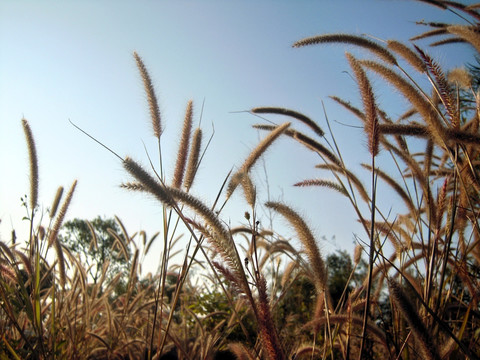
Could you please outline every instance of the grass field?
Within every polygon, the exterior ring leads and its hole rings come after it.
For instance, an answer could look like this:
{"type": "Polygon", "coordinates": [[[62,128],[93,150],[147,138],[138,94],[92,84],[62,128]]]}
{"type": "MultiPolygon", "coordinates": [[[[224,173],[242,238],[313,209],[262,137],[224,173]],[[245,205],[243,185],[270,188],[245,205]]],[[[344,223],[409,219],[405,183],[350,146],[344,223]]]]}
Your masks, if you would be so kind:
{"type": "MultiPolygon", "coordinates": [[[[0,242],[0,359],[422,359],[479,359],[480,353],[480,232],[478,215],[480,206],[480,97],[478,90],[480,71],[475,58],[463,68],[444,69],[413,41],[432,37],[434,47],[460,42],[469,44],[480,53],[480,5],[465,6],[451,1],[424,1],[458,14],[459,24],[424,23],[427,29],[408,44],[347,34],[325,34],[299,40],[294,47],[340,43],[364,49],[371,56],[365,59],[346,54],[362,106],[358,108],[335,94],[332,99],[357,117],[363,127],[369,156],[362,165],[365,171],[357,175],[345,164],[327,120],[325,129],[302,113],[279,106],[255,107],[250,112],[266,120],[253,126],[266,132],[256,147],[225,179],[216,199],[207,204],[190,192],[210,139],[205,139],[201,128],[192,128],[193,99],[187,105],[173,174],[165,173],[162,155],[162,120],[151,78],[139,54],[133,53],[148,101],[153,135],[158,139],[159,163],[146,168],[130,157],[117,156],[132,181],[121,184],[125,190],[149,194],[164,212],[160,232],[150,238],[144,233],[131,234],[117,217],[117,231],[110,230],[113,242],[110,251],[127,264],[128,271],[109,275],[110,260],[96,265],[100,275],[91,277],[91,268],[64,241],[62,226],[67,218],[69,205],[75,194],[76,180],[69,189],[60,188],[45,214],[38,203],[39,170],[34,135],[27,120],[22,120],[30,161],[30,191],[24,203],[30,225],[30,239],[25,245],[17,240],[13,232],[9,242],[0,242]],[[251,170],[279,137],[288,138],[318,155],[318,168],[325,177],[301,180],[296,186],[336,192],[349,201],[365,231],[363,242],[360,237],[345,280],[340,290],[315,237],[300,210],[275,200],[260,205],[251,170]],[[384,82],[408,104],[403,115],[395,118],[378,100],[372,80],[384,82]],[[257,220],[260,206],[277,215],[295,232],[299,248],[274,229],[262,227],[257,220]],[[222,218],[222,209],[236,191],[245,199],[245,212],[239,215],[237,228],[222,218]],[[155,241],[162,244],[158,274],[140,277],[141,262],[155,241]],[[383,211],[380,184],[389,188],[399,202],[392,211],[383,211]],[[395,171],[388,173],[377,165],[378,156],[386,157],[395,171]],[[177,246],[179,237],[186,239],[186,248],[177,246]],[[296,130],[301,123],[308,132],[296,130]],[[428,87],[419,86],[427,78],[428,87]]],[[[91,250],[100,247],[93,225],[88,223],[91,250]]]]}

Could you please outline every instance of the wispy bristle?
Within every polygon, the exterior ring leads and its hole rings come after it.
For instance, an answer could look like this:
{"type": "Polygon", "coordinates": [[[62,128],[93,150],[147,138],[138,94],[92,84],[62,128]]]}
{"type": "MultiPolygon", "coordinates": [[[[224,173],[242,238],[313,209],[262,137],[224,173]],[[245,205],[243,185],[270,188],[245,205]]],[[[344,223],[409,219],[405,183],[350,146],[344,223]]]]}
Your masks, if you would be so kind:
{"type": "Polygon", "coordinates": [[[194,133],[190,153],[188,158],[188,162],[185,175],[184,185],[187,190],[191,188],[197,171],[200,157],[201,146],[202,140],[202,130],[199,128],[197,128],[194,133]]]}
{"type": "Polygon", "coordinates": [[[244,172],[242,175],[241,183],[247,203],[253,208],[255,206],[256,200],[256,188],[253,183],[249,175],[249,174],[244,172]]]}
{"type": "Polygon", "coordinates": [[[445,38],[441,40],[436,41],[429,44],[431,47],[435,47],[448,44],[461,44],[468,43],[467,41],[461,38],[457,37],[448,37],[450,38],[445,38]]]}
{"type": "Polygon", "coordinates": [[[422,138],[426,138],[431,137],[427,127],[420,125],[410,124],[406,125],[402,124],[379,124],[379,133],[386,135],[392,135],[413,136],[422,138]]]}
{"type": "Polygon", "coordinates": [[[456,142],[467,144],[476,145],[480,144],[480,135],[467,131],[458,130],[452,129],[447,129],[446,132],[446,136],[450,139],[455,141],[456,142]]]}
{"type": "Polygon", "coordinates": [[[299,239],[302,243],[307,255],[316,281],[315,285],[319,293],[326,290],[327,274],[324,262],[314,236],[305,222],[296,212],[289,207],[281,203],[275,202],[267,202],[265,206],[274,210],[283,216],[297,232],[299,239]]]}
{"type": "MultiPolygon", "coordinates": [[[[386,173],[380,169],[376,168],[376,174],[388,184],[403,200],[413,215],[416,213],[416,208],[410,196],[400,184],[386,173]]],[[[372,171],[372,167],[370,165],[362,164],[362,166],[366,168],[370,171],[372,171]]]]}
{"type": "Polygon", "coordinates": [[[266,286],[266,281],[264,277],[261,277],[257,284],[258,292],[258,298],[257,309],[260,331],[260,336],[264,349],[268,355],[268,358],[272,360],[283,360],[285,358],[274,322],[269,303],[266,286]]]}
{"type": "Polygon", "coordinates": [[[465,90],[467,90],[471,89],[472,85],[472,77],[467,70],[463,67],[458,67],[460,68],[455,68],[449,71],[448,76],[447,74],[448,81],[455,84],[461,88],[465,90]]]}
{"type": "Polygon", "coordinates": [[[63,289],[65,287],[66,279],[66,269],[65,262],[62,245],[61,244],[58,237],[57,237],[54,242],[54,246],[57,256],[60,278],[60,284],[63,289]]]}
{"type": "Polygon", "coordinates": [[[431,57],[418,47],[416,45],[415,47],[422,58],[430,74],[434,77],[436,84],[434,89],[439,97],[445,108],[450,119],[453,128],[459,128],[458,110],[455,102],[452,95],[452,91],[448,82],[441,68],[438,63],[434,61],[431,57]]]}
{"type": "Polygon", "coordinates": [[[343,176],[347,177],[352,183],[358,191],[360,195],[365,202],[370,202],[370,198],[362,183],[358,177],[354,175],[354,173],[344,167],[339,166],[335,164],[318,164],[315,168],[325,169],[329,170],[343,176]]]}
{"type": "Polygon", "coordinates": [[[133,54],[135,59],[143,81],[146,94],[149,106],[152,124],[153,132],[155,137],[160,138],[162,133],[160,112],[156,95],[154,87],[149,74],[140,56],[135,52],[133,54]]]}
{"type": "Polygon", "coordinates": [[[54,218],[56,214],[58,207],[60,201],[63,193],[64,188],[61,185],[57,190],[55,197],[50,210],[49,214],[50,218],[54,218]]]}
{"type": "Polygon", "coordinates": [[[397,62],[394,56],[387,50],[383,47],[376,43],[370,40],[363,37],[349,34],[326,34],[324,35],[314,36],[300,40],[294,43],[293,47],[300,47],[308,45],[327,43],[347,43],[359,46],[368,50],[372,52],[376,55],[392,65],[397,65],[397,62]]]}
{"type": "Polygon", "coordinates": [[[231,255],[235,252],[234,245],[230,242],[231,236],[229,231],[213,211],[201,201],[192,195],[179,189],[167,187],[166,190],[176,200],[195,210],[206,222],[212,229],[213,232],[216,233],[224,244],[227,249],[223,249],[233,259],[236,257],[231,255]]]}
{"type": "Polygon", "coordinates": [[[179,147],[173,179],[172,186],[176,188],[180,188],[181,187],[185,171],[185,170],[189,148],[191,131],[192,125],[192,114],[193,102],[190,100],[187,105],[179,147]]]}
{"type": "Polygon", "coordinates": [[[389,279],[388,285],[389,283],[390,294],[402,315],[407,321],[416,340],[417,340],[424,359],[440,359],[437,348],[435,346],[421,318],[420,317],[402,288],[395,280],[389,279]]]}
{"type": "Polygon", "coordinates": [[[354,107],[351,103],[340,98],[336,96],[329,96],[330,98],[344,107],[351,112],[356,116],[363,121],[365,116],[358,108],[354,107]]]}
{"type": "Polygon", "coordinates": [[[281,279],[281,286],[285,288],[285,284],[290,280],[290,277],[293,272],[299,265],[296,261],[292,261],[290,262],[289,262],[285,269],[281,279]]]}
{"type": "Polygon", "coordinates": [[[446,34],[447,32],[446,28],[443,27],[435,29],[431,30],[430,30],[414,37],[410,38],[411,41],[423,39],[429,37],[441,35],[446,34]]]}
{"type": "Polygon", "coordinates": [[[388,48],[399,54],[401,56],[415,69],[421,73],[426,72],[426,68],[425,64],[419,56],[412,50],[407,46],[399,41],[393,40],[388,40],[387,43],[388,48]]]}
{"type": "MultiPolygon", "coordinates": [[[[309,149],[320,154],[320,155],[325,157],[334,163],[340,166],[341,164],[340,160],[329,150],[326,147],[310,137],[307,136],[302,133],[292,129],[288,129],[284,131],[285,136],[286,135],[293,138],[309,149]]],[[[261,124],[256,124],[258,125],[253,125],[254,128],[262,130],[266,130],[271,131],[278,126],[261,124]]]]}
{"type": "Polygon", "coordinates": [[[373,157],[377,156],[379,151],[379,133],[377,111],[373,91],[369,81],[364,71],[357,60],[352,55],[347,53],[346,56],[354,72],[361,94],[364,107],[365,119],[364,129],[368,139],[368,144],[369,150],[373,157]]]}
{"type": "Polygon", "coordinates": [[[27,143],[29,155],[30,173],[30,206],[32,211],[36,208],[38,200],[38,185],[39,181],[38,166],[38,161],[36,148],[34,139],[33,134],[30,127],[28,122],[26,119],[22,119],[22,123],[27,143]]]}
{"type": "Polygon", "coordinates": [[[261,114],[276,114],[288,116],[296,119],[300,121],[305,124],[313,130],[318,136],[323,137],[325,132],[311,119],[305,115],[296,111],[288,109],[277,107],[257,107],[250,110],[257,114],[263,113],[261,114]]]}
{"type": "Polygon", "coordinates": [[[353,261],[355,265],[358,265],[360,263],[361,257],[363,251],[363,247],[359,244],[357,245],[356,245],[354,250],[353,261]]]}
{"type": "Polygon", "coordinates": [[[127,182],[120,184],[120,187],[123,188],[134,191],[145,191],[145,187],[139,182],[127,182]]]}
{"type": "MultiPolygon", "coordinates": [[[[249,172],[252,167],[258,160],[261,156],[276,139],[290,126],[290,121],[277,127],[268,134],[257,146],[250,154],[244,162],[238,172],[238,173],[249,172]]],[[[234,174],[231,179],[227,189],[227,197],[230,197],[240,182],[241,176],[234,174]]]]}
{"type": "Polygon", "coordinates": [[[166,205],[172,206],[173,204],[170,194],[165,190],[165,187],[160,184],[152,177],[137,163],[129,157],[126,157],[123,163],[124,168],[144,187],[146,191],[150,192],[152,194],[159,200],[166,205]]]}
{"type": "Polygon", "coordinates": [[[457,36],[461,38],[471,44],[475,48],[477,52],[480,52],[480,35],[477,30],[477,29],[470,26],[456,25],[446,27],[448,32],[457,36]]]}
{"type": "MultiPolygon", "coordinates": [[[[224,276],[225,280],[228,281],[229,285],[232,286],[233,290],[238,293],[242,293],[243,291],[241,283],[241,281],[233,271],[224,265],[216,261],[212,261],[212,264],[219,273],[224,276]]],[[[216,248],[215,246],[215,250],[219,250],[216,248]]]]}
{"type": "Polygon", "coordinates": [[[305,180],[294,184],[294,186],[298,186],[302,187],[309,186],[316,186],[327,187],[331,189],[335,190],[343,195],[348,196],[348,194],[345,188],[336,182],[330,180],[318,179],[312,179],[308,180],[305,180]]]}
{"type": "Polygon", "coordinates": [[[376,62],[370,61],[360,61],[361,64],[376,72],[402,93],[402,94],[416,109],[428,125],[428,129],[438,144],[442,146],[444,142],[444,129],[436,113],[430,103],[426,100],[424,96],[417,91],[409,82],[392,70],[376,62]]]}
{"type": "Polygon", "coordinates": [[[72,185],[65,199],[63,204],[60,209],[54,224],[51,230],[48,241],[49,248],[56,240],[59,232],[62,225],[68,208],[71,202],[77,184],[77,180],[75,180],[72,185]]]}
{"type": "Polygon", "coordinates": [[[290,126],[290,121],[279,126],[263,139],[257,146],[250,154],[245,161],[242,166],[242,170],[248,172],[260,157],[273,142],[290,126]]]}
{"type": "Polygon", "coordinates": [[[137,278],[137,272],[139,257],[139,251],[140,250],[136,249],[134,255],[131,265],[129,276],[130,286],[134,287],[133,286],[137,278]]]}

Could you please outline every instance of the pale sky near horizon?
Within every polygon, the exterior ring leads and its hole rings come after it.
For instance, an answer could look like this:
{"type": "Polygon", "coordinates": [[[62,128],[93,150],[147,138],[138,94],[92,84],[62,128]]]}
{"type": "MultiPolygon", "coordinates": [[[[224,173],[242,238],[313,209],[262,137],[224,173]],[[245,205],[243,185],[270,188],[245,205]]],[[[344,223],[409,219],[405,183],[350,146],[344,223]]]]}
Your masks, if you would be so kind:
{"type": "MultiPolygon", "coordinates": [[[[78,186],[66,219],[117,215],[124,221],[130,233],[144,229],[150,235],[161,229],[161,206],[149,197],[120,189],[118,184],[130,180],[119,160],[75,129],[69,119],[123,156],[129,155],[148,167],[144,145],[156,163],[158,159],[142,84],[131,52],[138,51],[153,78],[159,100],[165,132],[162,138],[163,155],[168,177],[175,160],[180,130],[187,101],[193,99],[195,125],[199,120],[203,100],[202,126],[206,139],[216,130],[191,193],[208,203],[212,203],[228,171],[240,164],[263,135],[250,127],[261,120],[244,111],[257,106],[281,106],[305,113],[327,130],[322,101],[347,164],[360,171],[359,163],[369,161],[362,130],[341,124],[360,125],[356,119],[329,99],[328,95],[338,95],[361,107],[356,85],[348,74],[350,70],[344,55],[346,50],[360,57],[369,57],[366,52],[351,46],[337,44],[297,48],[290,46],[297,40],[319,34],[341,32],[405,41],[427,29],[414,24],[418,20],[461,22],[454,14],[415,1],[306,1],[0,1],[0,169],[0,241],[9,242],[12,227],[22,236],[26,224],[20,198],[29,191],[28,155],[21,124],[22,116],[28,120],[33,131],[39,156],[40,204],[47,210],[59,185],[69,188],[74,179],[78,179],[78,186]]],[[[281,199],[306,216],[326,253],[342,248],[351,251],[355,232],[364,237],[347,200],[327,189],[291,187],[295,182],[316,177],[329,178],[329,174],[313,169],[320,159],[289,139],[283,137],[267,152],[265,159],[271,199],[281,199]]],[[[424,42],[418,42],[442,65],[449,68],[474,60],[470,47],[461,44],[432,49],[424,42]]],[[[373,82],[379,104],[387,103],[393,119],[405,110],[407,106],[375,77],[373,82]]],[[[233,227],[245,222],[243,214],[249,208],[237,193],[221,218],[233,227]]],[[[262,165],[255,168],[261,201],[267,199],[262,165]]],[[[386,208],[396,212],[395,200],[386,199],[386,208]]],[[[147,267],[157,267],[157,258],[149,258],[147,267]]],[[[288,119],[268,117],[279,123],[288,119]]],[[[293,127],[308,132],[295,122],[293,127]]]]}

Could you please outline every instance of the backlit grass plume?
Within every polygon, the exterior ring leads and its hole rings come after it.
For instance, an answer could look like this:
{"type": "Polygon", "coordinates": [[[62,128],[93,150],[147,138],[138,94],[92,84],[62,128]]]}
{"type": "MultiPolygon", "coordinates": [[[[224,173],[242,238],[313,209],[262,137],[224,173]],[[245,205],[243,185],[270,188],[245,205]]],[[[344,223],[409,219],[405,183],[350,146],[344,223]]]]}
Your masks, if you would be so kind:
{"type": "Polygon", "coordinates": [[[238,174],[248,173],[253,166],[268,148],[285,130],[287,130],[290,125],[290,121],[277,127],[273,130],[258,144],[246,159],[236,174],[233,175],[228,186],[227,191],[227,198],[231,196],[240,182],[242,176],[238,174]]]}
{"type": "Polygon", "coordinates": [[[457,25],[453,25],[446,28],[448,32],[457,36],[465,41],[469,43],[475,48],[477,52],[480,52],[480,35],[477,28],[471,26],[457,25]]]}
{"type": "Polygon", "coordinates": [[[193,102],[190,100],[187,105],[179,147],[175,169],[174,171],[173,182],[172,186],[178,188],[182,185],[187,160],[187,156],[189,151],[190,139],[192,124],[192,120],[193,102]]]}
{"type": "Polygon", "coordinates": [[[135,51],[133,54],[138,68],[143,81],[146,94],[149,106],[154,136],[159,139],[162,133],[161,119],[160,114],[157,97],[156,96],[154,87],[150,76],[145,66],[141,57],[135,51]]]}
{"type": "Polygon", "coordinates": [[[315,238],[304,220],[296,212],[286,205],[278,202],[267,202],[265,206],[274,210],[285,218],[295,230],[297,232],[298,238],[301,242],[307,255],[312,270],[312,274],[315,281],[314,283],[318,293],[323,292],[327,290],[327,274],[324,261],[322,257],[315,238]]]}
{"type": "Polygon", "coordinates": [[[54,218],[56,214],[64,189],[63,187],[60,187],[58,188],[51,207],[49,211],[49,214],[50,218],[54,218]]]}
{"type": "Polygon", "coordinates": [[[170,194],[166,192],[165,187],[157,181],[147,172],[139,164],[129,157],[126,157],[123,163],[124,168],[142,185],[143,189],[149,192],[155,196],[159,200],[169,206],[173,206],[173,202],[170,194]]]}
{"type": "MultiPolygon", "coordinates": [[[[312,138],[298,131],[288,128],[290,129],[285,130],[284,134],[296,140],[310,150],[317,152],[321,156],[326,158],[341,167],[341,163],[337,156],[325,146],[320,143],[312,138]]],[[[260,124],[256,124],[252,127],[261,130],[271,131],[279,127],[274,125],[260,124]]]]}
{"type": "Polygon", "coordinates": [[[305,124],[313,130],[318,136],[323,137],[324,131],[311,119],[305,115],[294,110],[277,107],[257,107],[252,109],[251,108],[251,112],[255,114],[276,114],[288,116],[296,119],[300,121],[305,124]]]}
{"type": "Polygon", "coordinates": [[[397,65],[397,61],[393,55],[385,48],[377,43],[370,40],[364,37],[348,34],[324,34],[302,39],[294,43],[292,47],[300,47],[310,45],[329,43],[346,43],[358,46],[366,49],[370,51],[388,63],[392,65],[397,65]]]}
{"type": "Polygon", "coordinates": [[[404,44],[398,41],[394,40],[388,40],[387,43],[388,48],[401,56],[415,69],[419,72],[422,73],[426,72],[426,66],[422,59],[418,56],[419,55],[410,48],[404,44]]]}
{"type": "Polygon", "coordinates": [[[404,97],[413,105],[428,125],[428,129],[433,138],[439,146],[443,146],[445,139],[445,132],[441,122],[435,110],[427,99],[411,84],[408,81],[392,70],[374,61],[362,60],[361,64],[371,70],[372,70],[381,76],[398,90],[399,90],[404,97]]]}
{"type": "Polygon", "coordinates": [[[38,185],[39,181],[38,166],[38,161],[36,148],[34,138],[29,124],[26,119],[22,119],[22,123],[27,143],[28,150],[29,154],[30,174],[30,207],[33,213],[37,205],[38,199],[38,185]]]}
{"type": "Polygon", "coordinates": [[[347,53],[346,55],[355,75],[360,91],[364,107],[365,123],[364,128],[367,135],[369,150],[373,157],[377,156],[379,149],[379,127],[377,115],[377,108],[372,88],[368,79],[364,71],[357,60],[351,55],[347,53]]]}
{"type": "Polygon", "coordinates": [[[389,285],[390,293],[402,316],[406,319],[415,339],[419,343],[419,347],[422,351],[423,359],[431,359],[440,360],[438,349],[434,343],[434,339],[430,336],[428,331],[418,313],[400,285],[394,280],[390,278],[389,285]]]}
{"type": "Polygon", "coordinates": [[[57,216],[56,216],[54,224],[50,232],[48,242],[50,247],[56,240],[58,236],[61,227],[65,218],[68,209],[72,200],[75,189],[77,184],[77,180],[75,180],[71,186],[59,211],[57,216]]]}
{"type": "Polygon", "coordinates": [[[186,170],[185,177],[184,185],[187,190],[191,188],[198,168],[200,158],[200,154],[202,142],[202,132],[201,128],[197,128],[194,133],[191,146],[190,153],[188,157],[188,162],[186,170]]]}

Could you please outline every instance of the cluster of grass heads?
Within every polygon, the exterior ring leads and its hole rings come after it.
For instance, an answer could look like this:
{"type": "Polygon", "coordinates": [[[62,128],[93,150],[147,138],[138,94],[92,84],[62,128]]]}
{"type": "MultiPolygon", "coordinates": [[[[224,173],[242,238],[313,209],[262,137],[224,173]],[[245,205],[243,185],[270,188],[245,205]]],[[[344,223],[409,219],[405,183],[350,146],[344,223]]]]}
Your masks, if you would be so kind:
{"type": "MultiPolygon", "coordinates": [[[[255,107],[250,113],[273,118],[288,117],[292,122],[259,124],[253,127],[269,132],[236,171],[228,175],[212,204],[206,204],[190,192],[206,147],[200,127],[194,130],[193,102],[188,102],[173,177],[166,176],[161,156],[162,122],[153,84],[141,58],[134,54],[146,90],[154,136],[158,141],[160,163],[148,170],[132,158],[117,156],[133,179],[121,187],[153,196],[163,207],[163,229],[149,240],[144,233],[129,235],[119,219],[120,232],[111,231],[116,252],[125,256],[130,270],[127,278],[106,276],[110,264],[105,261],[101,275],[92,282],[89,270],[61,240],[59,233],[75,189],[75,181],[65,197],[60,188],[46,217],[38,212],[38,169],[34,139],[27,120],[22,120],[30,156],[31,188],[27,206],[30,224],[30,236],[25,246],[12,235],[11,245],[0,241],[0,358],[10,359],[159,359],[164,358],[207,359],[226,357],[225,349],[236,359],[369,359],[480,359],[480,231],[478,219],[480,185],[478,169],[480,150],[480,99],[470,73],[460,68],[447,73],[421,48],[392,41],[381,42],[346,34],[327,34],[300,40],[293,47],[340,42],[368,50],[375,59],[363,60],[346,53],[359,90],[364,108],[357,108],[339,97],[331,98],[358,117],[364,125],[370,157],[364,167],[371,185],[365,187],[362,176],[351,171],[343,159],[333,136],[330,142],[315,121],[296,111],[279,107],[255,107]],[[249,172],[272,143],[284,135],[319,155],[319,167],[331,177],[302,180],[296,186],[316,186],[335,190],[350,201],[367,235],[359,241],[344,289],[332,295],[328,266],[308,225],[296,210],[281,202],[257,203],[256,187],[249,172]],[[378,104],[369,77],[373,75],[381,78],[405,98],[410,107],[401,118],[393,118],[378,104]],[[272,229],[260,228],[256,213],[261,205],[280,215],[296,233],[300,249],[272,229]],[[235,191],[242,192],[247,208],[238,228],[230,228],[222,218],[222,209],[235,191]],[[163,243],[157,275],[141,278],[140,262],[155,240],[163,243]],[[399,198],[403,212],[384,213],[377,192],[377,181],[383,181],[399,198]],[[172,264],[175,245],[182,233],[188,235],[180,264],[172,264]],[[376,165],[380,152],[390,158],[398,172],[388,174],[376,165]],[[368,261],[364,277],[358,281],[357,269],[363,251],[368,261]],[[298,122],[308,126],[311,134],[304,134],[293,127],[298,122]],[[418,85],[421,78],[429,79],[428,89],[418,85]],[[120,279],[126,283],[121,292],[115,290],[120,279]],[[199,284],[196,269],[203,273],[199,284]]],[[[431,29],[416,38],[444,36],[433,45],[466,42],[480,52],[480,6],[466,6],[453,2],[429,0],[431,4],[458,14],[468,25],[426,23],[431,29]]],[[[95,232],[91,225],[92,247],[96,246],[95,232]]]]}

